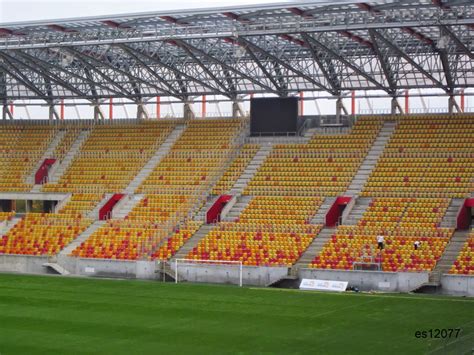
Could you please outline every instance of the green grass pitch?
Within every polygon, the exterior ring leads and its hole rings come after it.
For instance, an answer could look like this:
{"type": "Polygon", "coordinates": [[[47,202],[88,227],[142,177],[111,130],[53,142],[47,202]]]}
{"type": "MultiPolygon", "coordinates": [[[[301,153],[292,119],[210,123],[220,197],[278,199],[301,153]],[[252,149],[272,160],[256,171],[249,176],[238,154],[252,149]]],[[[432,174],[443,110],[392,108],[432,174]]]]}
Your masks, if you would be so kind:
{"type": "Polygon", "coordinates": [[[474,299],[402,295],[334,294],[298,291],[187,284],[171,284],[158,282],[31,276],[0,274],[0,354],[227,354],[287,354],[291,353],[314,354],[470,354],[474,344],[474,299]],[[416,330],[462,328],[458,338],[446,339],[415,338],[416,330]]]}

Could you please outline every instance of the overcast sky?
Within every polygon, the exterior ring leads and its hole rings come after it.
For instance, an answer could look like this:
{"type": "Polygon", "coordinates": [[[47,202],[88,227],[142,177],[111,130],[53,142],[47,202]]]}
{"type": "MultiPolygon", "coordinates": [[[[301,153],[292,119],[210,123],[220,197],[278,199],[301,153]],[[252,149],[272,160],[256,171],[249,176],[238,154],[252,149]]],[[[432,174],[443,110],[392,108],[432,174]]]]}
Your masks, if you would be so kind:
{"type": "Polygon", "coordinates": [[[291,0],[234,0],[230,1],[214,0],[108,0],[4,0],[0,0],[0,22],[10,22],[65,18],[91,16],[106,15],[125,13],[187,9],[211,7],[236,6],[250,4],[259,4],[279,2],[291,2],[291,0]]]}

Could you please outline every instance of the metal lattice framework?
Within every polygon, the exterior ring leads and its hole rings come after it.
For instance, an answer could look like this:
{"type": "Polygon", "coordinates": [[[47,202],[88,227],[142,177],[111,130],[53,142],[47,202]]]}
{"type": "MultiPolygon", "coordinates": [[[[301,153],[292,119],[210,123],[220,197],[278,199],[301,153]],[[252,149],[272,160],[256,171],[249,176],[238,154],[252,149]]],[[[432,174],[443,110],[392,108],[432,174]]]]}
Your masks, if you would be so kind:
{"type": "Polygon", "coordinates": [[[185,101],[195,95],[221,95],[233,100],[250,93],[272,93],[283,96],[303,91],[324,91],[336,96],[347,90],[382,90],[394,98],[406,89],[439,88],[451,96],[457,89],[474,86],[474,4],[472,0],[413,0],[356,2],[342,1],[315,1],[230,8],[88,18],[64,21],[6,24],[0,26],[0,101],[23,99],[41,99],[51,103],[58,99],[81,98],[96,103],[102,99],[118,97],[127,98],[139,103],[156,96],[169,96],[185,101]]]}

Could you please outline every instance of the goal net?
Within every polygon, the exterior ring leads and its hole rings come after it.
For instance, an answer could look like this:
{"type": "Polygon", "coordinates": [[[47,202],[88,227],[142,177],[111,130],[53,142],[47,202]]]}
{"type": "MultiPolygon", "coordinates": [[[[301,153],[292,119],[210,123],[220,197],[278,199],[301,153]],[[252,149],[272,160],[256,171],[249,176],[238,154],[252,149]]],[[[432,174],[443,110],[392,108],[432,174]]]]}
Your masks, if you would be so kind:
{"type": "MultiPolygon", "coordinates": [[[[215,283],[225,275],[227,281],[231,280],[238,284],[241,288],[243,283],[243,266],[242,261],[207,260],[181,259],[175,259],[174,263],[175,271],[175,283],[180,282],[180,272],[184,272],[186,268],[194,267],[194,272],[192,273],[198,274],[201,269],[212,268],[215,273],[215,283]]],[[[207,278],[212,277],[212,275],[207,275],[207,278]]],[[[212,280],[208,280],[208,282],[212,282],[212,280]]]]}

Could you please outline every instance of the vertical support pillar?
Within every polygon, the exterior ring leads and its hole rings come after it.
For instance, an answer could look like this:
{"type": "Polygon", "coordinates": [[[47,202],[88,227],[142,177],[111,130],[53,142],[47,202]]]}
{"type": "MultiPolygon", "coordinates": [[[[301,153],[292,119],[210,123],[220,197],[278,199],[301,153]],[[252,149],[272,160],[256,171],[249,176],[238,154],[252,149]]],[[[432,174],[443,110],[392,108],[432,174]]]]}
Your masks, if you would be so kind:
{"type": "Polygon", "coordinates": [[[49,108],[49,120],[53,120],[55,119],[59,120],[60,119],[60,115],[57,112],[55,107],[53,103],[50,103],[49,108]]]}
{"type": "Polygon", "coordinates": [[[99,104],[97,103],[95,103],[94,106],[94,120],[104,119],[105,117],[105,116],[101,109],[99,104]]]}
{"type": "Polygon", "coordinates": [[[206,117],[206,95],[203,95],[202,98],[202,108],[201,117],[204,118],[206,117]]]}
{"type": "Polygon", "coordinates": [[[233,101],[232,106],[232,117],[235,118],[240,117],[244,117],[244,111],[242,106],[241,103],[237,101],[233,101]]]}
{"type": "Polygon", "coordinates": [[[147,111],[145,106],[142,101],[139,101],[137,104],[137,119],[149,119],[149,115],[147,111]]]}
{"type": "Polygon", "coordinates": [[[396,96],[394,96],[391,100],[391,114],[394,115],[400,113],[398,114],[403,114],[404,112],[396,96]]]}
{"type": "Polygon", "coordinates": [[[461,89],[460,96],[460,106],[461,112],[465,112],[465,100],[464,89],[461,89]]]}
{"type": "Polygon", "coordinates": [[[343,114],[348,115],[347,109],[345,107],[343,103],[343,101],[341,97],[338,97],[336,101],[336,124],[340,124],[342,121],[342,113],[345,113],[343,114]]]}
{"type": "Polygon", "coordinates": [[[460,108],[457,103],[453,94],[450,94],[449,98],[448,99],[448,112],[451,114],[455,112],[461,112],[460,108]]]}
{"type": "Polygon", "coordinates": [[[157,96],[156,99],[156,118],[159,119],[161,118],[161,100],[160,96],[157,96]]]}
{"type": "Polygon", "coordinates": [[[64,114],[65,110],[64,103],[64,99],[61,99],[60,108],[60,119],[63,120],[64,120],[64,114]]]}
{"type": "Polygon", "coordinates": [[[5,120],[6,120],[8,116],[8,118],[13,119],[13,115],[9,108],[8,104],[5,102],[2,106],[2,119],[5,120]]]}
{"type": "Polygon", "coordinates": [[[110,98],[109,103],[109,119],[112,120],[113,118],[113,98],[110,98]]]}
{"type": "Polygon", "coordinates": [[[352,91],[351,94],[351,115],[354,116],[355,116],[356,106],[356,100],[355,91],[352,91]]]}
{"type": "Polygon", "coordinates": [[[405,108],[404,112],[405,114],[409,114],[409,93],[408,89],[406,90],[405,91],[405,108]]]}
{"type": "Polygon", "coordinates": [[[192,105],[190,102],[185,102],[184,104],[183,111],[183,115],[185,120],[190,120],[195,118],[195,114],[193,110],[192,105]]]}
{"type": "Polygon", "coordinates": [[[300,99],[299,105],[300,103],[299,110],[299,115],[302,116],[304,115],[304,92],[302,91],[299,93],[300,99]]]}

